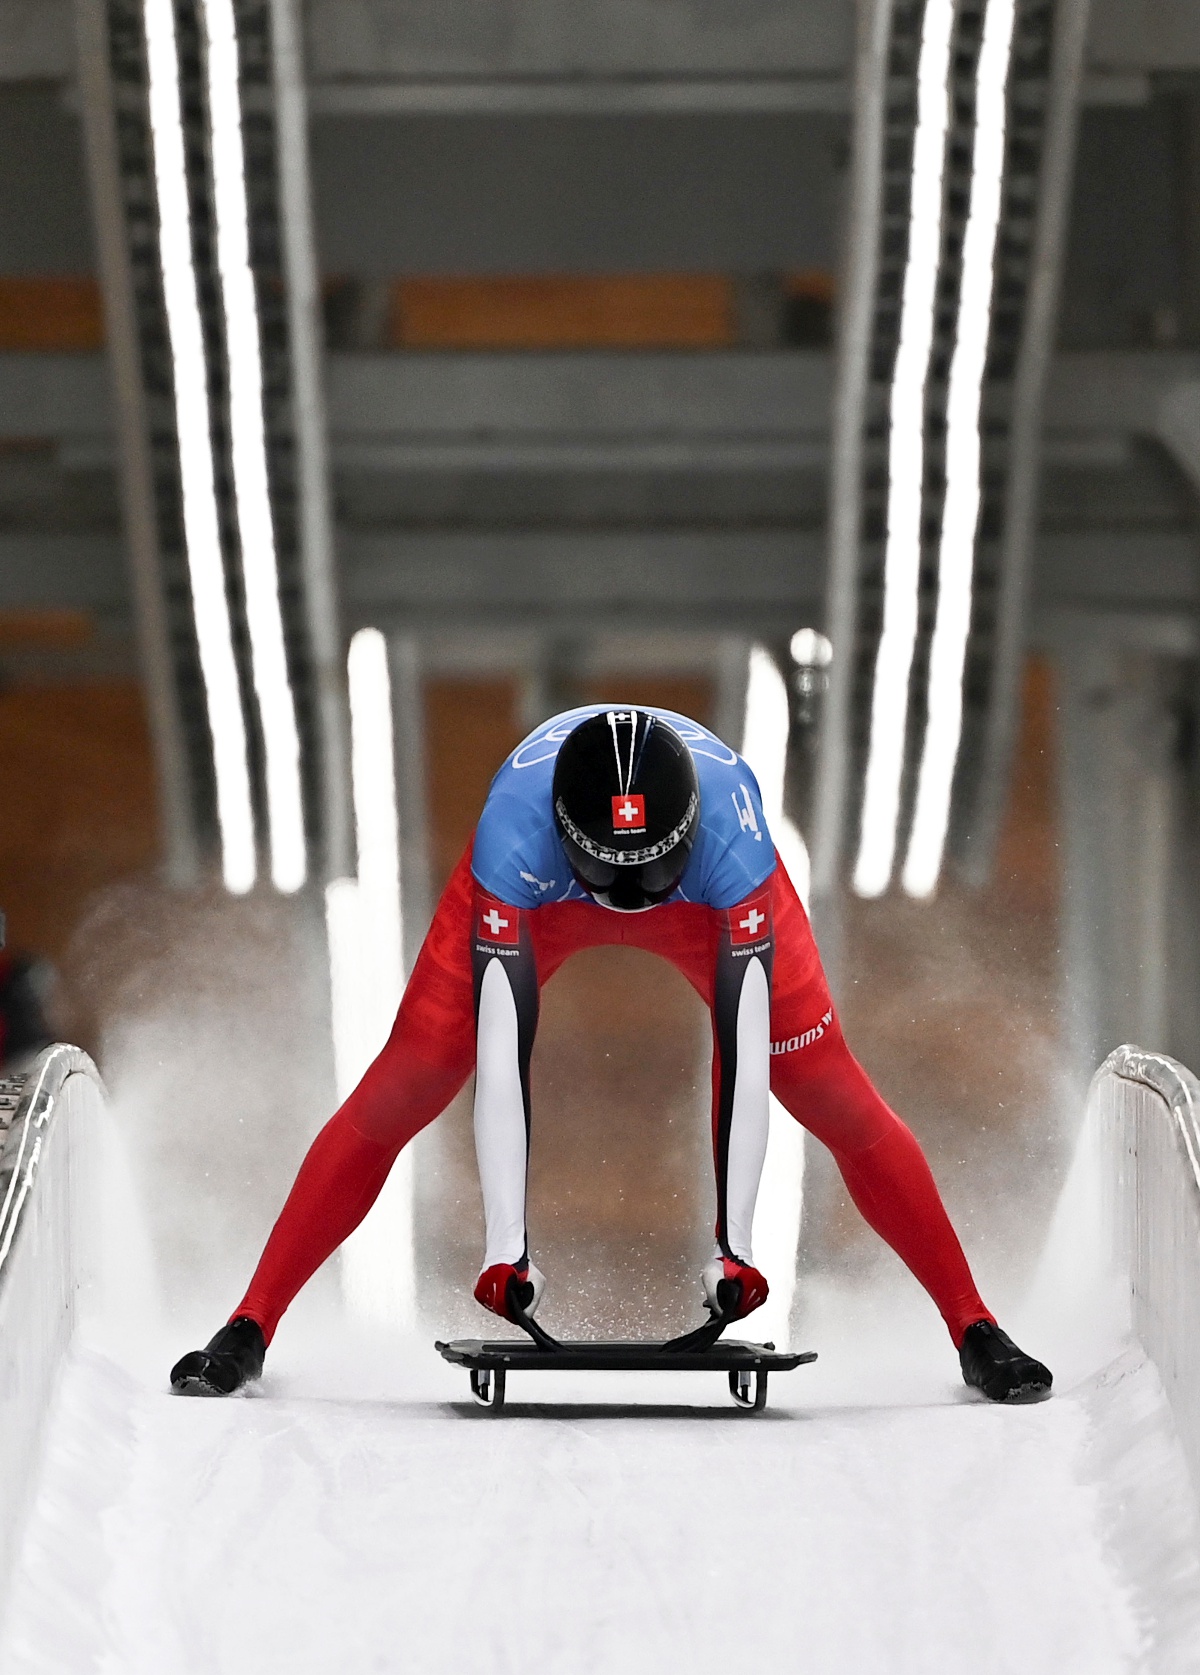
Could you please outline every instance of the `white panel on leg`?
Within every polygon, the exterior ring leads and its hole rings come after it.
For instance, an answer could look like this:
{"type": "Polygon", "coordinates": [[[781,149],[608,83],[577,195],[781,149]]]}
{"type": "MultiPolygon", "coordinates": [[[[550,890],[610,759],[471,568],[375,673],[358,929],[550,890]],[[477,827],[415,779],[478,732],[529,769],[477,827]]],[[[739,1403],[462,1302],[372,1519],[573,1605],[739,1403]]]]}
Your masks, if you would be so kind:
{"type": "Polygon", "coordinates": [[[752,1260],[754,1210],[767,1144],[769,1113],[769,1062],[770,994],[763,963],[756,957],[751,959],[742,982],[736,1027],[737,1065],[730,1128],[726,1184],[726,1236],[732,1253],[747,1261],[752,1260]]]}
{"type": "Polygon", "coordinates": [[[514,997],[500,958],[492,958],[485,971],[480,991],[474,1117],[475,1143],[485,1210],[486,1246],[483,1266],[518,1261],[526,1249],[525,1212],[527,1168],[527,1135],[523,1095],[520,1078],[518,1024],[514,997]]]}
{"type": "Polygon", "coordinates": [[[790,1317],[796,1289],[796,1263],[802,1212],[806,1133],[772,1094],[766,1156],[754,1219],[756,1263],[769,1282],[770,1294],[766,1303],[751,1318],[753,1339],[773,1342],[781,1349],[789,1347],[790,1317]]]}

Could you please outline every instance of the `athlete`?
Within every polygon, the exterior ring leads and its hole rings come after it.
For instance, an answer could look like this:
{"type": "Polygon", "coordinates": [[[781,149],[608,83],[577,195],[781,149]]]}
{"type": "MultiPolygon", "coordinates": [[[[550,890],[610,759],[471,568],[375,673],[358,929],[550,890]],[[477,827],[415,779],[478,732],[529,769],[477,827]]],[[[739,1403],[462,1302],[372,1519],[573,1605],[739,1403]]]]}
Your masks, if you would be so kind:
{"type": "Polygon", "coordinates": [[[958,1349],[965,1381],[996,1401],[1028,1400],[1049,1392],[1051,1373],[1015,1346],[984,1306],[917,1140],[878,1094],[844,1042],[804,909],[771,843],[756,781],[746,762],[702,726],[669,710],[588,706],[556,717],[530,735],[505,762],[492,783],[476,832],[441,898],[384,1050],[311,1146],[241,1304],[207,1347],[184,1357],[171,1372],[175,1390],[227,1395],[261,1373],[266,1348],[291,1298],[367,1214],[402,1147],[442,1112],[475,1068],[474,1126],[485,1213],[485,1253],[474,1296],[505,1319],[536,1311],[546,1282],[529,1255],[525,1211],[530,1104],[529,1072],[541,987],[574,951],[602,944],[628,945],[661,954],[678,968],[710,1007],[713,1028],[713,1140],[718,1204],[714,1252],[701,1277],[709,1309],[729,1320],[751,1314],[768,1296],[767,1280],[754,1264],[750,1230],[768,1134],[769,1091],[833,1153],[854,1203],[931,1294],[958,1349]]]}

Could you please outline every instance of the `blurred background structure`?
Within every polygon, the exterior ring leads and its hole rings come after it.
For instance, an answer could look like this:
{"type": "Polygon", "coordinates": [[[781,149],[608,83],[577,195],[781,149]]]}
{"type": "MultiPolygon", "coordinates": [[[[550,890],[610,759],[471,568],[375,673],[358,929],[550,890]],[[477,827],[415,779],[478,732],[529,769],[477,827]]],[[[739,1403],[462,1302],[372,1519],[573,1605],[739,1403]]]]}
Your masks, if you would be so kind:
{"type": "MultiPolygon", "coordinates": [[[[526,730],[553,712],[592,698],[669,704],[743,745],[752,649],[774,661],[790,706],[783,807],[812,854],[813,917],[852,1044],[926,1144],[985,1279],[1013,1271],[1034,1216],[1052,1205],[1083,1080],[1121,1039],[1200,1061],[1200,8],[1180,0],[574,0],[0,0],[0,893],[12,942],[61,968],[63,1031],[97,1050],[118,1091],[155,1062],[158,1094],[218,1142],[191,1160],[197,1217],[258,1170],[277,1199],[314,1127],[380,1039],[346,973],[383,972],[371,995],[385,1018],[497,766],[526,730]],[[198,1071],[218,1041],[235,1086],[270,1054],[285,1110],[217,1111],[198,1071]],[[345,678],[352,639],[362,648],[359,708],[345,678]]],[[[539,1050],[534,1230],[574,1273],[613,1235],[649,1273],[690,1274],[705,1243],[705,1037],[698,1005],[670,970],[605,950],[576,960],[548,995],[539,1050]],[[634,1087],[617,1084],[616,1041],[642,1069],[634,1087]]],[[[401,1216],[460,1288],[477,1258],[468,1129],[459,1110],[422,1144],[401,1216]]],[[[833,1178],[809,1157],[803,1249],[867,1261],[833,1178]]],[[[228,1262],[242,1269],[264,1229],[256,1221],[228,1262]]]]}

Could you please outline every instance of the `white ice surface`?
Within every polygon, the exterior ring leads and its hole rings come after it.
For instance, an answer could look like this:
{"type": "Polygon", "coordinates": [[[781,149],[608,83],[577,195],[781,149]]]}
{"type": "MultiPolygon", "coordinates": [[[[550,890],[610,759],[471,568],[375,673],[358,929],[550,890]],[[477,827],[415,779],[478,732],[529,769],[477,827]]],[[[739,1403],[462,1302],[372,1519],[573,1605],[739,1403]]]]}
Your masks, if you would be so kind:
{"type": "Polygon", "coordinates": [[[162,1366],[122,1367],[94,1349],[77,1349],[62,1383],[43,1482],[6,1628],[4,1675],[89,1670],[145,1675],[400,1671],[527,1675],[685,1670],[694,1675],[752,1666],[834,1675],[912,1675],[969,1669],[973,1675],[1081,1675],[1190,1665],[1153,1659],[1156,1575],[1130,1568],[1140,1493],[1175,1556],[1174,1595],[1189,1609],[1198,1594],[1178,1457],[1154,1371],[1134,1357],[1039,1407],[997,1410],[963,1392],[951,1356],[865,1343],[772,1382],[771,1407],[760,1417],[733,1410],[718,1375],[545,1375],[510,1379],[511,1412],[496,1420],[465,1402],[466,1378],[421,1343],[372,1343],[339,1329],[284,1332],[257,1394],[224,1402],[182,1401],[163,1392],[162,1366]],[[1137,1468],[1108,1496],[1099,1472],[1110,1477],[1134,1408],[1142,1417],[1137,1468]]]}
{"type": "Polygon", "coordinates": [[[797,1342],[820,1351],[818,1363],[772,1379],[769,1410],[756,1416],[734,1410],[719,1374],[512,1375],[507,1414],[495,1419],[469,1403],[465,1374],[434,1355],[431,1328],[408,1340],[353,1326],[309,1290],[289,1313],[254,1392],[228,1401],[184,1401],[166,1393],[166,1368],[211,1331],[218,1303],[196,1295],[197,1318],[164,1326],[132,1180],[113,1167],[103,1194],[114,1222],[83,1333],[67,1365],[50,1423],[42,1479],[0,1637],[0,1675],[350,1675],[381,1670],[426,1675],[724,1675],[743,1667],[821,1675],[1101,1675],[1180,1675],[1200,1669],[1200,1580],[1195,1505],[1155,1369],[1121,1343],[1120,1311],[1093,1281],[1081,1216],[1063,1211],[1064,1254],[1052,1241],[1025,1310],[1004,1308],[1013,1335],[1054,1365],[1056,1397],[1033,1408],[996,1409],[964,1390],[941,1322],[907,1275],[856,1286],[810,1275],[802,1282],[797,1342]]]}

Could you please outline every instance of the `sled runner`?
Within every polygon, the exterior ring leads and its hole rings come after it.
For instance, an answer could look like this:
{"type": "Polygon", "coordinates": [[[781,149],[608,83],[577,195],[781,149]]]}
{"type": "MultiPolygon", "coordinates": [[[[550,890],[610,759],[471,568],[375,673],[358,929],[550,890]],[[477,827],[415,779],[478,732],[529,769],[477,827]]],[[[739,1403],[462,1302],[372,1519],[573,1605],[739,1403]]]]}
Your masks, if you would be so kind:
{"type": "Polygon", "coordinates": [[[499,1341],[468,1339],[434,1343],[445,1360],[468,1369],[472,1397],[495,1414],[504,1408],[508,1373],[515,1370],[558,1371],[725,1371],[730,1393],[739,1407],[758,1412],[766,1406],[769,1373],[788,1371],[817,1359],[816,1352],[777,1352],[773,1344],[718,1340],[728,1320],[718,1315],[691,1333],[665,1342],[557,1341],[531,1318],[518,1311],[517,1323],[529,1334],[527,1340],[499,1341]]]}

